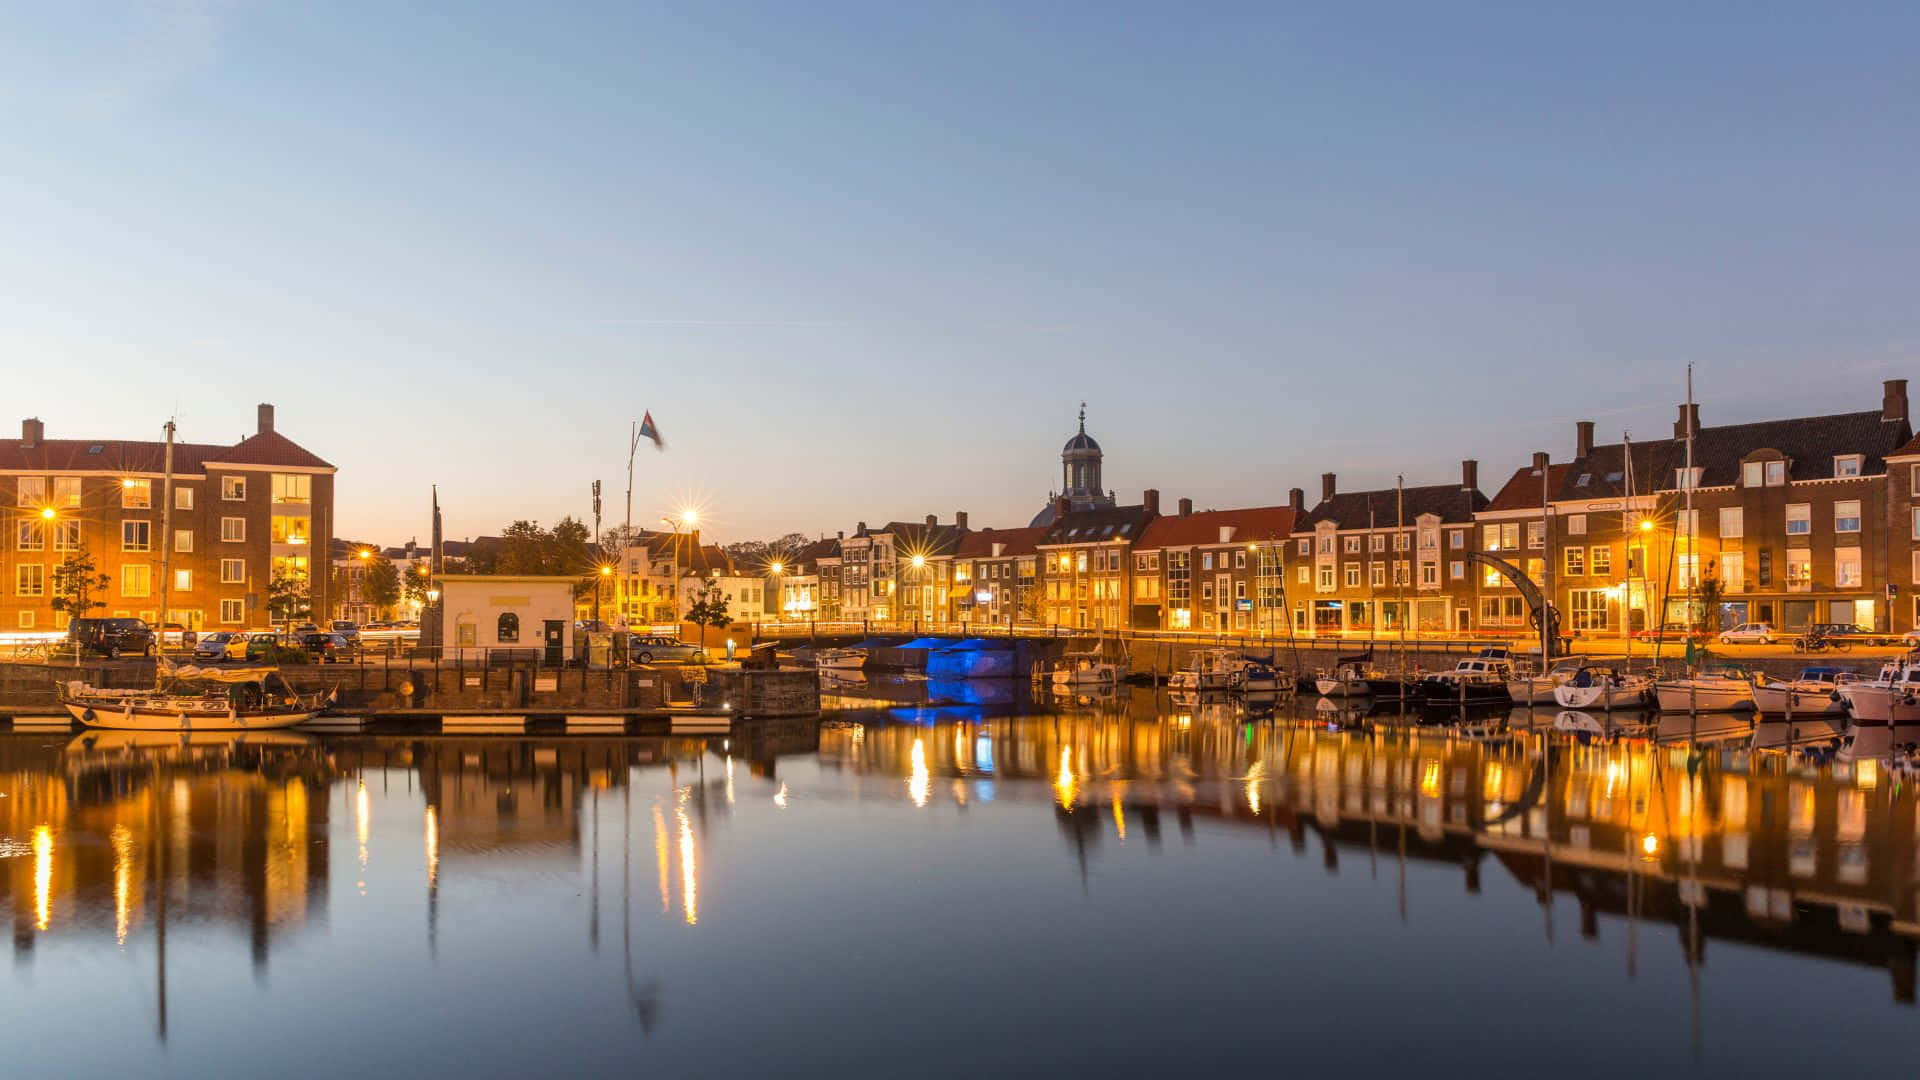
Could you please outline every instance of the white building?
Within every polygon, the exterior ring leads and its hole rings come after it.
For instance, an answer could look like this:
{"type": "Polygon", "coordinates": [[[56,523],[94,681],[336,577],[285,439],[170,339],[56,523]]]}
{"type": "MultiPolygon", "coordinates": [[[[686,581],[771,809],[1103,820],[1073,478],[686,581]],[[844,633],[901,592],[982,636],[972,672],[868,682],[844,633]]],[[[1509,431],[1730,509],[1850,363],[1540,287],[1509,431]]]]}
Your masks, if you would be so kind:
{"type": "Polygon", "coordinates": [[[561,663],[573,655],[575,605],[573,591],[579,579],[568,576],[503,575],[447,575],[438,580],[443,625],[440,633],[449,657],[483,660],[489,651],[503,649],[538,650],[545,662],[561,663]]]}

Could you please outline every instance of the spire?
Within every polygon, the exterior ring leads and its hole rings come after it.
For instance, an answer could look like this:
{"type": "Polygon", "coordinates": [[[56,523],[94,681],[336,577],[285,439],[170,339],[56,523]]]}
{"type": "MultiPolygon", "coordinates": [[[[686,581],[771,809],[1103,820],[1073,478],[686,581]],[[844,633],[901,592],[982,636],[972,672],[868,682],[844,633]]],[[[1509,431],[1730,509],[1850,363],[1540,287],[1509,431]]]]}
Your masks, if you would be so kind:
{"type": "Polygon", "coordinates": [[[1085,415],[1086,404],[1084,400],[1080,403],[1079,420],[1079,433],[1085,435],[1085,415]]]}

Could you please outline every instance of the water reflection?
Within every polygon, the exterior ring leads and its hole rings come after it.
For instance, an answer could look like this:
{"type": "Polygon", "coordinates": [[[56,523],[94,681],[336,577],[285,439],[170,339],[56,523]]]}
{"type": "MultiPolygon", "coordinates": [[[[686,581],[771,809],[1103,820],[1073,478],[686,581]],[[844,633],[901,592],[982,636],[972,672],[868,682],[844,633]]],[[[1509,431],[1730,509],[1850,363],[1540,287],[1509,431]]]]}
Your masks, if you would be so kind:
{"type": "MultiPolygon", "coordinates": [[[[736,730],[728,740],[590,737],[0,739],[0,886],[12,915],[15,976],[0,985],[0,1006],[38,1026],[80,1014],[104,986],[134,987],[173,1069],[212,1072],[236,992],[272,999],[257,1024],[275,1040],[320,1041],[347,1021],[398,1071],[432,1071],[435,1054],[481,1052],[502,1071],[548,1064],[595,1073],[645,1040],[666,1072],[706,1074],[778,1049],[823,1072],[858,1068],[861,1040],[817,1040],[820,1026],[897,1004],[907,974],[927,1020],[889,1019],[915,1048],[986,1069],[1003,1058],[964,1039],[949,1020],[963,1004],[1012,1023],[1098,1024],[1140,979],[1180,1039],[1141,1024],[1074,1047],[1089,1062],[1148,1067],[1152,1046],[1256,1039],[1224,1004],[1267,977],[1278,990],[1305,984],[1335,1014],[1417,1002],[1437,1024],[1484,1022],[1484,984],[1513,999],[1546,998],[1561,981],[1597,977],[1566,940],[1605,941],[1648,1008],[1689,1012],[1649,971],[1685,970],[1698,1018],[1708,956],[1737,949],[1739,973],[1761,952],[1809,978],[1835,966],[1886,984],[1875,1003],[1913,1002],[1920,811],[1911,785],[1876,761],[1642,737],[1597,739],[1542,723],[1520,729],[1329,724],[1316,712],[1253,717],[1230,705],[1123,694],[1096,707],[1028,716],[927,703],[843,714],[823,724],[736,730]],[[1027,971],[1066,964],[1109,986],[1076,1003],[1024,997],[1027,971]],[[418,1015],[461,1016],[459,1030],[423,1037],[418,1015]],[[230,990],[234,954],[263,977],[230,990]],[[600,926],[620,906],[619,957],[600,926]],[[736,1026],[745,1014],[771,1034],[756,1043],[736,1026]],[[127,962],[101,976],[87,949],[127,962]],[[1539,973],[1508,959],[1532,944],[1539,973]],[[1233,926],[1231,935],[1195,935],[1193,926],[1233,926]]],[[[107,1060],[67,1039],[75,1071],[152,1071],[156,1057],[107,1060]]],[[[1728,985],[1724,996],[1759,1007],[1796,984],[1728,985]]],[[[1832,1000],[1857,1022],[1873,1020],[1857,994],[1832,1000]]]]}

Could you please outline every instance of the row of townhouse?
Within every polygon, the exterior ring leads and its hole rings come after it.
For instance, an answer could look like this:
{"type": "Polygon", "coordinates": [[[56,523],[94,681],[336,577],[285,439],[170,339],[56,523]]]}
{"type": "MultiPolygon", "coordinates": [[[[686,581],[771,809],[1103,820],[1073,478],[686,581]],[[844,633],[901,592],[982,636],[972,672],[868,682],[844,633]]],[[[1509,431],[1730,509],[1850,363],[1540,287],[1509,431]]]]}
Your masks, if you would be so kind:
{"type": "Polygon", "coordinates": [[[328,553],[333,529],[334,467],[275,430],[273,405],[261,404],[254,433],[232,444],[175,442],[170,476],[163,441],[48,438],[41,419],[24,420],[18,441],[0,442],[0,512],[7,518],[0,576],[0,629],[34,631],[63,630],[71,613],[54,609],[64,567],[90,560],[106,586],[92,591],[90,614],[160,621],[163,585],[167,620],[191,629],[264,627],[269,621],[269,589],[276,577],[304,581],[310,613],[329,611],[329,573],[312,573],[313,552],[328,553]],[[167,581],[160,581],[164,528],[169,528],[167,581]],[[163,505],[170,481],[172,506],[163,505]]]}
{"type": "Polygon", "coordinates": [[[1890,633],[1920,626],[1920,445],[1910,425],[1906,380],[1886,380],[1879,408],[1843,414],[1707,426],[1698,405],[1682,405],[1670,436],[1597,444],[1593,421],[1576,422],[1571,456],[1557,463],[1543,450],[1512,472],[1491,498],[1480,489],[1477,461],[1462,461],[1458,481],[1345,492],[1327,472],[1315,505],[1293,488],[1285,505],[1196,512],[1185,498],[1167,515],[1154,489],[1129,506],[1098,490],[1100,450],[1082,428],[1062,453],[1064,486],[1028,529],[970,530],[964,513],[951,524],[894,522],[829,541],[813,567],[811,617],[889,622],[1021,622],[1063,626],[1306,635],[1530,635],[1538,620],[1518,573],[1559,611],[1563,630],[1585,636],[1615,636],[1663,622],[1768,622],[1785,631],[1817,622],[1852,623],[1890,633]]]}

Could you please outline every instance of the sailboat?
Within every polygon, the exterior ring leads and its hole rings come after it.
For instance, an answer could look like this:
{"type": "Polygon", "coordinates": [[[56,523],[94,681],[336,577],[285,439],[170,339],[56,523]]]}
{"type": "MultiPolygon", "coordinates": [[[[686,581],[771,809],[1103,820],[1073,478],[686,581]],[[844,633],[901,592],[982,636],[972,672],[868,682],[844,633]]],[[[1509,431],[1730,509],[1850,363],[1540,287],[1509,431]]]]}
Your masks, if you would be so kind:
{"type": "MultiPolygon", "coordinates": [[[[72,717],[87,727],[151,731],[228,731],[288,728],[312,718],[325,708],[333,694],[299,694],[271,667],[233,669],[181,667],[159,652],[153,689],[100,688],[79,680],[68,681],[61,689],[60,702],[72,717]]],[[[170,577],[172,489],[175,424],[171,419],[165,424],[160,573],[160,613],[165,621],[170,577]]]]}
{"type": "Polygon", "coordinates": [[[1107,657],[1106,640],[1104,630],[1089,649],[1068,653],[1048,672],[1048,680],[1055,689],[1078,688],[1112,687],[1124,682],[1127,676],[1127,663],[1124,655],[1117,659],[1107,657]]]}
{"type": "MultiPolygon", "coordinates": [[[[1686,677],[1655,681],[1655,693],[1660,711],[1679,713],[1746,711],[1754,708],[1752,679],[1736,669],[1726,668],[1703,670],[1695,665],[1686,677]]],[[[1692,370],[1689,364],[1687,380],[1685,479],[1686,539],[1688,552],[1696,561],[1687,574],[1687,619],[1694,618],[1694,590],[1698,576],[1697,553],[1693,508],[1693,491],[1696,486],[1693,457],[1695,434],[1692,370]]],[[[1688,644],[1688,663],[1698,665],[1693,646],[1688,644]]]]}

